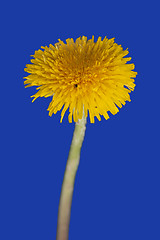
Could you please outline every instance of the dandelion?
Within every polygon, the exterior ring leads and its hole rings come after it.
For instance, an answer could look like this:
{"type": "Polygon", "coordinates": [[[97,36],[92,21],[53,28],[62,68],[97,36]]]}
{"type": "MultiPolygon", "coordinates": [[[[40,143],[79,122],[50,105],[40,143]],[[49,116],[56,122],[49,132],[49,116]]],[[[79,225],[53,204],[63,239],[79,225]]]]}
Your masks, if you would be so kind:
{"type": "Polygon", "coordinates": [[[128,54],[128,50],[123,50],[122,46],[114,42],[114,38],[110,39],[105,38],[102,40],[100,36],[95,43],[94,36],[89,41],[85,36],[79,38],[74,42],[72,38],[67,39],[65,43],[61,40],[53,46],[51,43],[49,46],[41,47],[43,50],[36,51],[31,60],[31,64],[27,64],[25,70],[29,75],[25,79],[24,83],[27,87],[36,86],[38,91],[33,96],[33,101],[40,97],[53,97],[48,107],[49,117],[55,114],[62,109],[60,122],[62,122],[65,112],[69,110],[68,120],[71,124],[72,118],[75,123],[75,128],[69,154],[66,167],[59,205],[57,231],[57,240],[68,240],[70,216],[72,197],[74,187],[75,177],[79,164],[81,148],[85,133],[87,116],[89,115],[91,124],[95,122],[95,117],[101,122],[101,115],[107,120],[109,117],[108,112],[116,114],[123,105],[125,105],[126,101],[130,101],[130,97],[129,93],[134,90],[135,86],[134,79],[137,73],[133,71],[135,67],[133,63],[126,63],[131,60],[131,57],[124,57],[128,54]]]}
{"type": "Polygon", "coordinates": [[[96,42],[94,42],[94,37],[87,41],[87,37],[79,37],[75,42],[72,38],[66,40],[66,44],[61,40],[53,46],[51,43],[48,47],[41,47],[45,51],[41,50],[35,51],[31,64],[27,64],[25,69],[30,75],[26,77],[25,83],[26,87],[37,86],[38,92],[33,95],[33,101],[39,97],[47,97],[51,96],[52,100],[48,106],[49,115],[55,114],[62,109],[60,122],[62,122],[65,112],[69,109],[68,119],[71,124],[73,116],[74,123],[83,118],[82,117],[84,108],[85,117],[89,114],[91,123],[94,123],[94,116],[100,121],[102,115],[105,119],[109,118],[108,111],[115,115],[123,105],[125,105],[126,101],[130,101],[129,93],[135,89],[134,79],[136,76],[136,72],[132,71],[134,68],[134,64],[125,64],[132,59],[130,57],[124,58],[128,53],[128,50],[123,50],[122,46],[115,43],[114,38],[110,39],[104,38],[102,41],[100,36],[96,42]]]}

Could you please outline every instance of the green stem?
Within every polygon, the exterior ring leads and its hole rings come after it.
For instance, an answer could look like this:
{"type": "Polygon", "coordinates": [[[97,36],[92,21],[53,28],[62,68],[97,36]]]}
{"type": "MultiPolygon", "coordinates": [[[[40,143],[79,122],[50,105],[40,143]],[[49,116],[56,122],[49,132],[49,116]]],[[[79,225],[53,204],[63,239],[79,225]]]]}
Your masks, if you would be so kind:
{"type": "Polygon", "coordinates": [[[58,213],[57,234],[56,240],[68,240],[69,230],[70,216],[72,200],[75,178],[79,163],[80,157],[80,153],[85,133],[86,125],[86,119],[83,115],[83,118],[76,123],[72,141],[68,158],[63,181],[60,200],[58,213]]]}

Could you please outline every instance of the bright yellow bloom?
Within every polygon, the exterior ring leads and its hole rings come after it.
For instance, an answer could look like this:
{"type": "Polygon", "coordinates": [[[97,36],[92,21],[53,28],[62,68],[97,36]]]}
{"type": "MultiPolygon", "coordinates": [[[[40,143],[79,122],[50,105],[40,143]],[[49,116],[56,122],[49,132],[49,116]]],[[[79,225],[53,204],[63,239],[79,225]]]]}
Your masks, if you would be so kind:
{"type": "Polygon", "coordinates": [[[90,122],[94,124],[94,117],[97,117],[100,122],[101,118],[100,115],[103,115],[105,119],[109,118],[107,111],[109,111],[113,114],[115,114],[119,111],[117,107],[121,108],[125,103],[126,101],[130,101],[129,93],[135,89],[134,79],[137,73],[133,71],[134,67],[134,64],[125,64],[132,59],[131,57],[123,58],[128,54],[128,50],[123,50],[122,46],[115,43],[114,38],[110,39],[104,38],[102,41],[100,36],[96,42],[94,42],[94,36],[89,41],[85,36],[79,38],[74,42],[72,38],[66,40],[66,44],[61,40],[53,46],[51,43],[48,47],[41,47],[45,51],[41,50],[35,51],[34,57],[31,61],[32,64],[27,64],[25,70],[29,74],[24,82],[27,86],[25,87],[38,86],[37,90],[39,90],[33,97],[34,97],[33,101],[39,97],[46,97],[53,96],[52,100],[49,105],[48,110],[50,116],[63,108],[61,115],[61,123],[67,109],[69,108],[69,114],[68,118],[69,122],[72,122],[72,115],[75,122],[82,118],[83,112],[84,111],[86,118],[89,111],[90,122]]]}

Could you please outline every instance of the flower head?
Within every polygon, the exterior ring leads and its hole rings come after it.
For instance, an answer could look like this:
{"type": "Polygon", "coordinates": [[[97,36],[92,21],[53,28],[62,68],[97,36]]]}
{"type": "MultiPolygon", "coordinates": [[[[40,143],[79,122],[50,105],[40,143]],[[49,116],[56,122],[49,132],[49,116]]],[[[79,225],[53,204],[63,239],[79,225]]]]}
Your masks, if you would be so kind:
{"type": "Polygon", "coordinates": [[[72,115],[75,122],[82,118],[84,110],[86,118],[89,111],[90,123],[94,123],[94,117],[97,117],[100,122],[102,114],[106,120],[109,118],[108,113],[109,110],[112,114],[116,114],[125,102],[130,100],[129,93],[135,89],[134,79],[137,73],[133,71],[134,67],[134,64],[125,64],[132,59],[130,57],[124,58],[128,53],[128,50],[123,50],[122,46],[115,43],[114,38],[110,39],[105,38],[102,40],[100,36],[96,42],[94,42],[94,36],[89,41],[85,36],[78,38],[75,42],[72,38],[67,39],[65,43],[61,40],[53,46],[51,43],[48,47],[40,47],[44,50],[35,51],[34,59],[31,59],[31,64],[27,64],[25,70],[25,71],[31,74],[26,77],[24,83],[26,87],[37,86],[38,92],[30,97],[34,97],[33,101],[39,97],[47,97],[52,96],[52,100],[49,105],[48,110],[50,116],[63,108],[61,115],[61,123],[67,109],[69,109],[69,114],[68,118],[69,122],[72,122],[72,115]]]}

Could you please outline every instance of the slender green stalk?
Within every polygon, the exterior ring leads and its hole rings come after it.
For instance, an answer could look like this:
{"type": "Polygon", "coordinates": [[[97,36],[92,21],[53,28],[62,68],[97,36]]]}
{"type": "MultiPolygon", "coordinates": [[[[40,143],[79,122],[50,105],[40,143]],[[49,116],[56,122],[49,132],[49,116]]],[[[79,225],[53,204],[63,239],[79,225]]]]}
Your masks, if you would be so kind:
{"type": "Polygon", "coordinates": [[[58,213],[57,234],[56,240],[68,240],[69,230],[70,217],[72,200],[75,178],[79,163],[80,157],[80,153],[85,133],[86,125],[86,119],[83,115],[83,118],[76,123],[72,141],[68,158],[63,181],[60,200],[58,213]]]}

